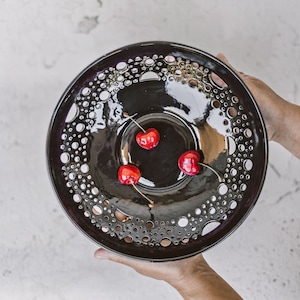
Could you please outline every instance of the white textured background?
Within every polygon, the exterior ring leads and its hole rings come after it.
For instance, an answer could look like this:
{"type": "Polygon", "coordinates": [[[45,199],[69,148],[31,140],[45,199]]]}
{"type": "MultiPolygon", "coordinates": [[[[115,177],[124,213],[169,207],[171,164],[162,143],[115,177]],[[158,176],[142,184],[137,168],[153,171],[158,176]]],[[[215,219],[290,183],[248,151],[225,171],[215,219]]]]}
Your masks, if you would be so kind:
{"type": "MultiPolygon", "coordinates": [[[[253,1],[195,0],[191,1],[165,0],[122,0],[25,0],[0,0],[0,170],[1,174],[0,187],[0,298],[12,300],[112,299],[181,299],[177,292],[164,283],[143,277],[126,267],[93,258],[93,252],[98,247],[76,229],[63,212],[51,186],[45,162],[45,140],[51,115],[63,91],[73,78],[87,65],[107,52],[130,43],[151,40],[164,40],[184,43],[214,54],[222,51],[237,68],[262,79],[281,95],[290,101],[300,104],[300,31],[299,18],[300,4],[298,0],[281,1],[257,0],[253,1]]],[[[300,162],[280,146],[271,142],[269,168],[263,191],[256,206],[244,224],[226,240],[207,252],[205,256],[211,265],[247,299],[300,300],[300,185],[299,172],[300,162]]]]}

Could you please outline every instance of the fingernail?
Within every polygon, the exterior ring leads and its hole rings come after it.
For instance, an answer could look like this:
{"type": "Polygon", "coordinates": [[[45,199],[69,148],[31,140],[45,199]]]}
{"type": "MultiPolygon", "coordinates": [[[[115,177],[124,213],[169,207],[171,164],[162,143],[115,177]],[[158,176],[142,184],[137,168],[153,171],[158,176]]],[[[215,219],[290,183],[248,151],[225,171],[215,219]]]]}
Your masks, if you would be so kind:
{"type": "Polygon", "coordinates": [[[98,249],[97,249],[94,254],[95,258],[100,259],[109,259],[110,254],[109,252],[102,248],[98,249]]]}
{"type": "Polygon", "coordinates": [[[95,251],[94,256],[96,259],[105,259],[105,255],[102,254],[104,254],[102,250],[103,249],[99,249],[95,251]]]}

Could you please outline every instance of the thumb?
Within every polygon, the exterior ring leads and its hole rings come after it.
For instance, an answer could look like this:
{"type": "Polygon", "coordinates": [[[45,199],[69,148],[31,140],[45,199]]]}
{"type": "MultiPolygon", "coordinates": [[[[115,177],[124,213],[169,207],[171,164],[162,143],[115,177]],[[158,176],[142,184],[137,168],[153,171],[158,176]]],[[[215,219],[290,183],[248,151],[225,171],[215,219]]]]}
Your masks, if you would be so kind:
{"type": "Polygon", "coordinates": [[[227,58],[224,54],[220,53],[219,53],[215,56],[224,63],[233,70],[237,73],[239,73],[236,68],[233,67],[229,62],[227,58]]]}
{"type": "Polygon", "coordinates": [[[227,64],[229,64],[229,62],[225,55],[223,53],[219,53],[215,56],[223,62],[227,64]]]}

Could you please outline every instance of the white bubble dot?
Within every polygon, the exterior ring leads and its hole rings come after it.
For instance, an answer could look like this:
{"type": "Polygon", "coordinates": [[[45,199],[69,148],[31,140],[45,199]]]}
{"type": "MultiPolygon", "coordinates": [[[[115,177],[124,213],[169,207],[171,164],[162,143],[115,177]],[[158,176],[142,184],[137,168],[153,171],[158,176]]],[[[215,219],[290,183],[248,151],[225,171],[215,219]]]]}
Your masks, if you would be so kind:
{"type": "Polygon", "coordinates": [[[64,152],[64,153],[61,154],[60,159],[63,164],[64,162],[64,164],[69,162],[70,160],[70,155],[69,154],[64,152]]]}
{"type": "Polygon", "coordinates": [[[89,118],[94,119],[96,117],[96,113],[93,111],[89,113],[89,118]]]}
{"type": "Polygon", "coordinates": [[[214,207],[210,207],[212,208],[209,208],[209,213],[211,214],[215,214],[216,213],[216,209],[214,207]]]}
{"type": "Polygon", "coordinates": [[[175,57],[171,55],[169,55],[165,57],[165,60],[167,63],[171,63],[175,62],[175,57]]]}
{"type": "Polygon", "coordinates": [[[73,197],[74,202],[79,203],[81,202],[81,196],[77,194],[74,194],[73,197]]]}
{"type": "Polygon", "coordinates": [[[87,96],[91,93],[91,89],[87,87],[86,87],[84,88],[83,88],[82,92],[81,92],[83,96],[87,96]]]}
{"type": "Polygon", "coordinates": [[[116,69],[120,71],[125,70],[127,66],[127,63],[125,62],[120,62],[116,65],[116,69]]]}
{"type": "Polygon", "coordinates": [[[82,145],[87,144],[88,140],[88,138],[87,137],[83,137],[81,140],[81,143],[84,144],[82,145]]]}
{"type": "Polygon", "coordinates": [[[76,130],[77,132],[81,132],[85,129],[85,125],[82,123],[78,123],[76,126],[76,130]]]}
{"type": "Polygon", "coordinates": [[[234,200],[232,200],[229,205],[230,209],[235,209],[237,206],[237,202],[234,200]]]}
{"type": "Polygon", "coordinates": [[[105,101],[109,99],[110,97],[110,93],[107,91],[102,91],[99,96],[99,98],[103,101],[105,101]]]}
{"type": "Polygon", "coordinates": [[[85,217],[90,217],[90,212],[89,211],[85,211],[84,214],[85,217]]]}
{"type": "Polygon", "coordinates": [[[248,186],[244,183],[242,183],[240,187],[241,192],[242,191],[246,191],[247,187],[248,186]]]}
{"type": "Polygon", "coordinates": [[[252,131],[250,129],[246,129],[244,132],[245,137],[250,138],[252,135],[252,131]]]}
{"type": "Polygon", "coordinates": [[[99,193],[99,189],[97,187],[93,187],[91,191],[93,195],[98,195],[99,193]]]}
{"type": "Polygon", "coordinates": [[[72,172],[71,174],[70,172],[68,176],[70,180],[74,180],[76,177],[76,175],[72,172]]]}
{"type": "Polygon", "coordinates": [[[237,175],[237,170],[234,168],[233,167],[230,171],[231,176],[233,176],[233,177],[237,175]]]}
{"type": "Polygon", "coordinates": [[[98,75],[98,79],[102,80],[106,78],[104,77],[106,77],[104,73],[99,73],[98,75]]]}
{"type": "Polygon", "coordinates": [[[188,222],[188,218],[184,216],[183,216],[179,218],[178,222],[178,226],[183,227],[187,226],[189,221],[188,222]]]}
{"type": "Polygon", "coordinates": [[[225,195],[227,193],[228,189],[228,188],[226,184],[223,183],[219,185],[218,190],[219,194],[221,195],[225,195]]]}
{"type": "Polygon", "coordinates": [[[145,65],[148,66],[152,66],[154,64],[154,60],[150,58],[148,58],[147,60],[146,58],[145,65]]]}
{"type": "Polygon", "coordinates": [[[102,208],[96,205],[94,205],[92,209],[92,212],[96,215],[101,215],[103,211],[102,208]]]}
{"type": "Polygon", "coordinates": [[[200,208],[196,208],[195,210],[195,214],[198,215],[202,214],[201,213],[201,209],[200,208]]]}
{"type": "Polygon", "coordinates": [[[243,164],[245,170],[250,171],[251,170],[253,166],[253,162],[249,159],[246,159],[243,164]]]}
{"type": "Polygon", "coordinates": [[[79,145],[79,143],[77,142],[73,142],[71,146],[73,150],[74,148],[74,150],[78,149],[79,145]]]}
{"type": "Polygon", "coordinates": [[[83,173],[87,173],[89,170],[89,166],[87,164],[83,164],[80,168],[81,172],[83,173]]]}

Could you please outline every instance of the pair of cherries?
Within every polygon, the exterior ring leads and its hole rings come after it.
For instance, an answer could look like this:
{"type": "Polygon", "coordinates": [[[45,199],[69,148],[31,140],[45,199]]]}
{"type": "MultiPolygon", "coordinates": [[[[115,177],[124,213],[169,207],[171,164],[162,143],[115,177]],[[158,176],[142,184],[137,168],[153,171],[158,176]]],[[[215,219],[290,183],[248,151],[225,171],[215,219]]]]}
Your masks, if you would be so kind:
{"type": "MultiPolygon", "coordinates": [[[[138,167],[132,164],[127,164],[121,166],[118,171],[118,178],[121,183],[125,185],[130,185],[142,196],[150,203],[148,205],[151,209],[154,205],[154,201],[149,198],[139,190],[136,186],[141,176],[141,173],[138,167]]],[[[188,175],[197,175],[200,171],[199,161],[200,159],[200,154],[192,149],[191,151],[187,151],[180,156],[178,160],[178,165],[181,171],[188,175]]]]}
{"type": "MultiPolygon", "coordinates": [[[[141,192],[136,186],[136,185],[139,180],[141,176],[140,169],[139,171],[138,167],[132,164],[126,164],[128,165],[123,165],[119,168],[118,173],[118,178],[121,183],[127,185],[132,185],[138,193],[144,197],[149,203],[149,207],[153,207],[154,202],[141,192]]],[[[137,122],[130,116],[124,111],[123,115],[131,120],[142,130],[137,133],[136,137],[136,141],[139,146],[144,149],[149,150],[155,148],[158,144],[160,140],[160,135],[158,131],[154,128],[150,128],[146,130],[137,122]]]]}
{"type": "MultiPolygon", "coordinates": [[[[123,115],[128,118],[138,126],[138,127],[142,130],[137,133],[136,137],[136,141],[139,146],[144,149],[149,150],[153,149],[154,148],[158,145],[160,139],[160,135],[158,131],[154,128],[150,128],[146,130],[135,120],[125,112],[124,111],[123,115]]],[[[121,183],[127,185],[135,185],[139,180],[141,176],[140,170],[135,165],[131,164],[126,164],[128,165],[122,165],[119,169],[118,174],[118,178],[121,183]]]]}
{"type": "MultiPolygon", "coordinates": [[[[212,171],[217,175],[219,181],[222,181],[220,175],[212,168],[206,164],[200,162],[200,154],[194,150],[190,150],[185,152],[179,157],[178,162],[178,166],[181,171],[187,175],[193,176],[198,174],[200,171],[200,165],[208,168],[212,171]]],[[[118,175],[119,181],[124,184],[128,185],[133,184],[135,185],[139,180],[141,176],[140,170],[135,165],[129,164],[127,165],[123,165],[119,168],[118,175]]]]}

